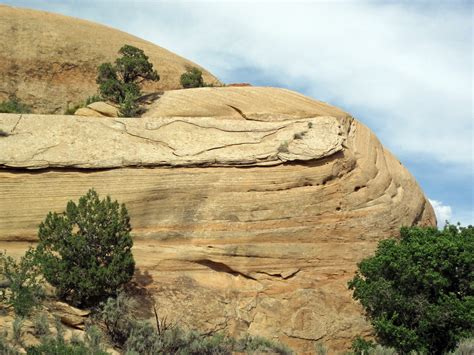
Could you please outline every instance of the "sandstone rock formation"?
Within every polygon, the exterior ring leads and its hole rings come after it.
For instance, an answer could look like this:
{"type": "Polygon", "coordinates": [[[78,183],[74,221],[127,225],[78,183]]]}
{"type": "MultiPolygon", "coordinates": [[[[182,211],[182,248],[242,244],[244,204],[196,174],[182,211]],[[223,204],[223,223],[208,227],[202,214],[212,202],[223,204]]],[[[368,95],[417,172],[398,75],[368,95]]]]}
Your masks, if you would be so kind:
{"type": "Polygon", "coordinates": [[[140,119],[124,118],[21,115],[0,115],[0,167],[0,247],[18,253],[35,240],[38,224],[50,210],[62,211],[69,199],[76,199],[93,186],[102,196],[108,194],[126,204],[130,214],[135,239],[134,254],[137,264],[136,282],[152,293],[162,315],[187,326],[206,331],[224,330],[236,335],[246,332],[279,340],[302,352],[314,352],[314,344],[320,341],[333,350],[346,350],[355,335],[368,334],[371,330],[346,285],[356,269],[356,263],[373,252],[379,240],[396,234],[401,225],[436,225],[433,210],[412,176],[381,144],[368,128],[341,110],[286,90],[269,88],[235,87],[194,89],[166,92],[150,109],[146,117],[140,119]]]}
{"type": "Polygon", "coordinates": [[[40,11],[16,8],[0,4],[0,33],[2,37],[0,44],[0,101],[7,99],[9,95],[14,94],[24,102],[32,106],[36,113],[63,113],[66,108],[82,101],[97,92],[95,80],[98,65],[104,62],[116,60],[118,50],[126,43],[144,50],[162,78],[156,83],[150,83],[145,87],[145,91],[176,89],[181,87],[179,80],[181,74],[186,71],[186,66],[196,66],[202,70],[204,79],[207,83],[219,84],[218,80],[207,71],[195,64],[163,48],[121,31],[87,21],[40,11]]]}

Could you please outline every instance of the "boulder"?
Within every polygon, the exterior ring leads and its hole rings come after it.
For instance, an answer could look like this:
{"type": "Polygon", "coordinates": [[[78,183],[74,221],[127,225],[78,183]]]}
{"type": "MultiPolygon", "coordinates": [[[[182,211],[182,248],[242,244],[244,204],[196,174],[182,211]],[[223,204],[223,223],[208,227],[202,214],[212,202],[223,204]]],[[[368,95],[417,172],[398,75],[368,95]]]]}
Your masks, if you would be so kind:
{"type": "Polygon", "coordinates": [[[102,115],[109,117],[118,117],[119,112],[118,108],[112,105],[105,102],[95,102],[88,105],[87,104],[87,108],[91,109],[101,114],[102,115]]]}
{"type": "Polygon", "coordinates": [[[400,226],[437,225],[433,209],[413,177],[368,128],[342,110],[287,90],[268,88],[233,87],[193,89],[166,92],[142,118],[102,118],[0,114],[0,129],[8,133],[0,138],[0,247],[20,252],[36,240],[37,227],[49,211],[63,211],[68,200],[76,200],[92,187],[102,196],[108,195],[126,204],[130,214],[134,239],[134,256],[137,263],[136,278],[153,296],[161,316],[185,326],[203,331],[225,331],[237,336],[247,333],[264,336],[287,344],[300,353],[313,353],[315,342],[323,342],[332,352],[348,350],[353,336],[370,334],[371,328],[347,287],[359,261],[373,252],[379,240],[397,235],[400,226]]]}
{"type": "Polygon", "coordinates": [[[126,44],[135,46],[143,50],[160,75],[160,81],[148,83],[144,86],[144,92],[150,92],[181,88],[180,77],[189,65],[197,67],[202,71],[205,82],[220,86],[219,81],[210,73],[198,65],[152,43],[115,29],[84,20],[46,12],[12,7],[0,4],[0,32],[2,39],[0,43],[0,101],[8,99],[9,95],[15,94],[21,101],[31,106],[36,113],[62,113],[69,107],[84,101],[88,97],[97,93],[96,75],[97,68],[101,63],[114,61],[118,56],[119,49],[126,44]]]}
{"type": "Polygon", "coordinates": [[[88,107],[82,107],[78,109],[74,112],[75,117],[76,116],[95,117],[104,117],[106,116],[88,107]]]}

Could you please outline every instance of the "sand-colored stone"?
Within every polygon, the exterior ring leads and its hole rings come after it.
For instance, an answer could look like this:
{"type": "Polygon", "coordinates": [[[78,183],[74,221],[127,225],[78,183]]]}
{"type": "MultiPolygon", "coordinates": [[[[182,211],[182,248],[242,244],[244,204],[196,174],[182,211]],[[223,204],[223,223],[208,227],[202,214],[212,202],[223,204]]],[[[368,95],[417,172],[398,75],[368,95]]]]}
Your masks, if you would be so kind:
{"type": "Polygon", "coordinates": [[[379,240],[397,234],[401,225],[436,225],[433,210],[413,177],[381,144],[369,129],[343,111],[286,90],[237,87],[233,88],[201,89],[167,93],[157,102],[156,116],[137,119],[89,118],[56,116],[0,115],[0,128],[10,135],[0,140],[0,217],[0,247],[17,256],[36,239],[37,225],[50,210],[63,211],[68,200],[76,199],[93,186],[102,196],[108,194],[128,206],[135,239],[134,254],[137,264],[136,280],[153,295],[161,314],[186,326],[206,331],[225,330],[236,336],[245,333],[265,336],[286,343],[301,353],[314,353],[314,344],[320,340],[333,351],[347,350],[354,335],[370,334],[370,328],[346,286],[359,261],[373,252],[379,240]],[[228,103],[243,113],[229,116],[228,103]],[[185,108],[191,103],[196,106],[196,115],[185,108]]]}
{"type": "Polygon", "coordinates": [[[319,159],[330,156],[342,150],[346,137],[349,121],[345,124],[334,117],[321,117],[287,121],[272,122],[240,121],[211,118],[135,118],[79,117],[40,115],[0,114],[0,128],[9,135],[0,139],[0,167],[6,167],[36,169],[52,167],[101,169],[106,168],[170,166],[257,166],[276,165],[288,161],[302,161],[319,159]],[[12,118],[17,121],[12,126],[12,118]]]}
{"type": "Polygon", "coordinates": [[[204,80],[209,83],[219,84],[218,80],[207,71],[196,64],[152,43],[115,29],[87,21],[47,12],[10,7],[0,4],[0,32],[2,39],[0,43],[0,101],[7,99],[9,95],[15,94],[24,102],[32,106],[34,111],[40,113],[63,113],[67,107],[80,103],[97,92],[97,85],[95,81],[98,66],[104,62],[113,62],[118,56],[118,51],[125,43],[143,49],[161,77],[160,82],[147,84],[144,88],[145,92],[180,88],[180,75],[186,71],[186,66],[195,66],[202,70],[204,80]]]}
{"type": "Polygon", "coordinates": [[[201,88],[167,91],[149,107],[147,112],[142,117],[180,116],[185,117],[220,117],[233,118],[241,120],[274,121],[290,119],[297,119],[320,116],[332,116],[338,118],[344,118],[349,115],[340,109],[323,102],[315,100],[295,92],[286,89],[266,87],[222,87],[218,88],[201,88]]]}
{"type": "Polygon", "coordinates": [[[82,107],[78,109],[74,112],[75,117],[76,116],[93,117],[104,117],[106,116],[88,107],[82,107]]]}
{"type": "Polygon", "coordinates": [[[119,112],[118,108],[112,105],[105,102],[100,101],[98,102],[94,102],[88,105],[87,104],[87,108],[91,109],[97,112],[102,115],[109,117],[118,117],[119,112]]]}

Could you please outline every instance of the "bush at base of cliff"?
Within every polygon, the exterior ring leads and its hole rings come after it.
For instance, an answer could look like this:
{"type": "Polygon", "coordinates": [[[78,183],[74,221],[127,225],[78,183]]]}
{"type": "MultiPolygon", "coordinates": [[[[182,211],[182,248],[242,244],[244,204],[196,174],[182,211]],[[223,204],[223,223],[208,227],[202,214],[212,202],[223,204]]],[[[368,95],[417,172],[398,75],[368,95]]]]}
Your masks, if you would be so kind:
{"type": "Polygon", "coordinates": [[[358,265],[359,269],[355,277],[349,283],[349,288],[353,290],[353,297],[361,302],[373,326],[379,342],[383,345],[392,347],[403,353],[414,351],[425,353],[440,354],[452,350],[461,339],[471,336],[474,330],[474,239],[474,227],[470,226],[465,228],[448,224],[443,230],[416,227],[402,228],[400,240],[385,240],[380,242],[375,255],[364,260],[358,265]]]}
{"type": "Polygon", "coordinates": [[[31,113],[31,108],[27,105],[20,102],[20,100],[15,97],[13,97],[6,101],[0,102],[0,113],[31,113]]]}
{"type": "Polygon", "coordinates": [[[29,249],[25,254],[18,262],[10,256],[0,252],[0,274],[3,278],[3,286],[0,290],[0,302],[8,306],[12,307],[16,315],[23,317],[29,315],[35,307],[39,307],[44,296],[44,292],[40,282],[40,271],[35,259],[35,253],[33,249],[29,249]]]}
{"type": "Polygon", "coordinates": [[[155,312],[156,325],[142,320],[137,320],[133,313],[133,309],[136,305],[133,300],[124,293],[120,293],[116,298],[109,298],[103,305],[99,317],[105,324],[111,340],[119,347],[124,349],[127,355],[181,354],[197,355],[214,354],[232,354],[236,352],[241,353],[257,354],[266,353],[287,355],[293,353],[290,349],[283,345],[261,337],[246,336],[238,340],[223,334],[202,334],[193,330],[185,330],[175,324],[171,324],[164,319],[160,319],[155,312]]]}
{"type": "Polygon", "coordinates": [[[59,332],[56,337],[43,337],[40,344],[35,346],[31,346],[26,349],[27,355],[64,355],[68,354],[75,355],[108,355],[109,353],[104,350],[104,346],[102,343],[102,336],[100,330],[95,326],[91,326],[86,329],[84,341],[77,337],[72,337],[70,341],[65,341],[63,334],[59,332]]]}
{"type": "Polygon", "coordinates": [[[131,230],[129,215],[124,205],[120,205],[117,201],[112,202],[110,197],[100,200],[98,194],[93,190],[89,190],[87,194],[80,198],[77,205],[70,200],[63,214],[49,213],[39,228],[39,242],[37,248],[37,259],[45,279],[56,288],[59,297],[75,305],[91,306],[111,295],[115,295],[118,289],[132,278],[135,265],[131,249],[133,242],[130,234],[131,230]]]}

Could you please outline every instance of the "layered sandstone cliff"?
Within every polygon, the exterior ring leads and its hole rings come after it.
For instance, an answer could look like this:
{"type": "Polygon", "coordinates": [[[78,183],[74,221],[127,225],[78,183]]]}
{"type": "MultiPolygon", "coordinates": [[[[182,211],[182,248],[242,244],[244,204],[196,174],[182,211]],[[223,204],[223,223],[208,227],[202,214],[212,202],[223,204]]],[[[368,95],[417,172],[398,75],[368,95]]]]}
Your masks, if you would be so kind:
{"type": "Polygon", "coordinates": [[[287,90],[268,88],[237,87],[233,88],[208,88],[167,92],[150,109],[147,116],[139,119],[127,118],[20,115],[0,115],[0,181],[0,247],[19,252],[36,238],[37,226],[49,210],[62,211],[68,199],[76,199],[93,186],[102,196],[108,194],[126,204],[130,212],[135,240],[134,253],[138,268],[137,280],[153,294],[162,314],[187,326],[207,331],[223,330],[236,335],[246,332],[280,340],[301,352],[314,350],[314,342],[322,341],[333,350],[347,349],[353,336],[371,332],[359,306],[352,300],[346,284],[353,275],[358,261],[372,253],[379,240],[396,234],[402,225],[436,225],[433,210],[412,176],[381,144],[368,128],[341,110],[287,90]]]}
{"type": "MultiPolygon", "coordinates": [[[[63,113],[68,106],[72,107],[97,92],[96,77],[97,67],[104,62],[112,62],[117,58],[119,49],[125,44],[133,45],[145,51],[161,78],[157,83],[152,82],[145,86],[144,91],[166,90],[180,88],[180,75],[186,71],[186,66],[200,66],[152,43],[115,29],[87,21],[45,12],[0,5],[0,33],[2,37],[0,44],[0,102],[14,94],[22,101],[32,106],[35,113],[63,113]]],[[[219,84],[218,80],[213,75],[201,68],[205,82],[219,84]]]]}

